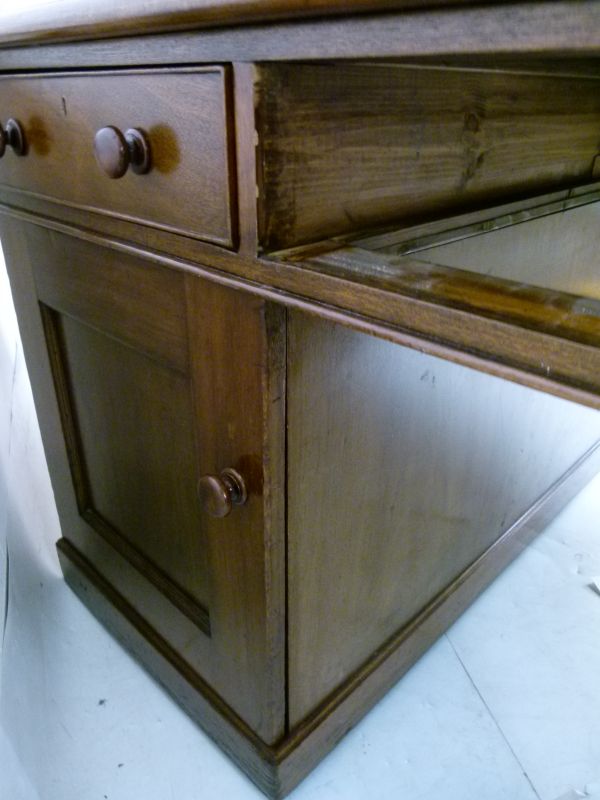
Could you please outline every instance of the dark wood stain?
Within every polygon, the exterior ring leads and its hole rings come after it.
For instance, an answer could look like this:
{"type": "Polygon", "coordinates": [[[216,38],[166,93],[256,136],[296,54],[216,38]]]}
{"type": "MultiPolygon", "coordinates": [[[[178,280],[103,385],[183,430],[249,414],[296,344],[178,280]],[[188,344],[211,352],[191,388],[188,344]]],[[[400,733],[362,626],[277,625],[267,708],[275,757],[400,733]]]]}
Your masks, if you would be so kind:
{"type": "Polygon", "coordinates": [[[593,198],[577,215],[573,210],[598,176],[600,6],[595,0],[481,4],[391,0],[309,0],[173,0],[98,4],[91,17],[82,0],[56,0],[20,21],[0,12],[0,97],[5,116],[20,121],[30,148],[21,158],[10,147],[0,162],[0,231],[63,534],[57,548],[66,579],[86,604],[269,797],[284,797],[600,468],[600,299],[587,282],[595,240],[587,238],[586,258],[560,267],[584,236],[593,198]],[[142,129],[153,155],[150,172],[110,181],[93,161],[93,135],[107,126],[142,129]],[[455,243],[443,240],[451,214],[468,213],[468,225],[483,225],[497,203],[510,203],[512,255],[495,267],[490,254],[503,232],[455,243]],[[238,473],[248,495],[237,505],[218,482],[238,473]],[[207,514],[196,494],[200,477],[221,493],[207,514]],[[542,201],[561,211],[544,223],[530,219],[542,201]],[[407,253],[410,235],[424,246],[407,253]],[[564,248],[552,248],[551,229],[564,248]],[[549,247],[558,261],[550,271],[549,247]]]}
{"type": "Polygon", "coordinates": [[[280,738],[284,723],[281,651],[282,522],[280,501],[272,500],[273,487],[281,486],[283,428],[278,401],[283,396],[281,338],[274,334],[280,316],[264,301],[197,278],[32,226],[11,225],[2,230],[3,247],[18,286],[23,277],[33,282],[19,307],[30,323],[22,332],[28,359],[41,360],[44,369],[31,375],[37,398],[54,397],[41,419],[63,531],[69,540],[183,655],[186,660],[267,743],[280,738]],[[201,512],[196,495],[197,478],[228,466],[249,470],[249,501],[225,519],[213,520],[201,512]],[[40,302],[44,307],[45,332],[40,315],[40,302]]]}
{"type": "Polygon", "coordinates": [[[228,247],[235,246],[236,231],[235,206],[230,177],[233,170],[227,122],[227,74],[224,68],[216,66],[197,69],[92,73],[88,75],[59,73],[0,78],[0,104],[24,122],[25,135],[31,143],[31,153],[23,159],[5,158],[0,161],[0,184],[56,199],[71,206],[105,213],[113,218],[126,218],[207,239],[228,247]],[[94,158],[94,139],[97,131],[113,125],[124,133],[128,128],[139,128],[147,133],[155,168],[142,176],[130,171],[119,180],[108,179],[94,158]]]}
{"type": "Polygon", "coordinates": [[[551,397],[356,333],[297,312],[290,314],[288,356],[288,631],[290,654],[290,720],[295,726],[398,630],[448,586],[527,511],[583,454],[600,442],[600,416],[551,397]]]}
{"type": "Polygon", "coordinates": [[[262,176],[260,241],[266,250],[277,250],[394,221],[442,217],[469,207],[479,207],[592,181],[591,163],[598,150],[600,103],[595,80],[473,71],[412,69],[396,65],[341,64],[264,65],[258,90],[258,129],[262,176]]]}
{"type": "MultiPolygon", "coordinates": [[[[62,207],[59,213],[69,223],[39,215],[48,209],[47,203],[36,199],[19,197],[19,205],[25,205],[37,213],[15,209],[13,197],[10,205],[0,205],[0,213],[15,219],[26,220],[86,241],[101,243],[117,251],[142,255],[152,263],[200,275],[227,286],[241,289],[292,308],[298,308],[420,351],[429,353],[596,408],[600,408],[600,352],[598,348],[539,330],[531,315],[525,328],[514,319],[482,315],[481,311],[469,310],[403,294],[386,285],[388,278],[370,273],[368,255],[360,275],[354,275],[345,267],[340,271],[328,263],[317,263],[318,270],[311,269],[311,263],[283,262],[264,259],[234,258],[221,249],[161,233],[154,235],[123,222],[104,222],[62,207]],[[93,230],[80,228],[85,222],[93,224],[93,230]]],[[[547,315],[542,292],[540,316],[547,315]]],[[[10,197],[10,193],[0,190],[0,197],[10,197]]],[[[577,312],[585,315],[585,306],[577,312]]]]}

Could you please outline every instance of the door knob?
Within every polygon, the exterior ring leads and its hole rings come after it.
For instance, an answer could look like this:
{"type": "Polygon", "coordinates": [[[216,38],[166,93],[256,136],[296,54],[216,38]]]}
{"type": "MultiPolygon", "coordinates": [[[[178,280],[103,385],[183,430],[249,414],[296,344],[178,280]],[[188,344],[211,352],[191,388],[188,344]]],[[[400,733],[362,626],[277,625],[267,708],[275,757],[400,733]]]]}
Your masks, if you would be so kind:
{"type": "Polygon", "coordinates": [[[137,174],[143,174],[149,171],[151,164],[151,154],[149,142],[144,132],[136,128],[127,129],[124,135],[118,128],[111,126],[100,128],[96,133],[94,139],[94,153],[98,164],[105,173],[111,178],[117,179],[125,174],[129,166],[137,174]]]}
{"type": "Polygon", "coordinates": [[[218,476],[208,475],[201,477],[198,483],[198,492],[201,504],[207,513],[215,517],[225,517],[230,513],[234,505],[243,505],[247,498],[247,492],[243,478],[237,471],[231,468],[225,468],[218,476]]]}
{"type": "Polygon", "coordinates": [[[7,146],[12,148],[16,155],[25,155],[26,151],[26,143],[24,133],[21,125],[17,120],[10,118],[7,122],[5,127],[0,124],[0,158],[4,155],[7,146]]]}

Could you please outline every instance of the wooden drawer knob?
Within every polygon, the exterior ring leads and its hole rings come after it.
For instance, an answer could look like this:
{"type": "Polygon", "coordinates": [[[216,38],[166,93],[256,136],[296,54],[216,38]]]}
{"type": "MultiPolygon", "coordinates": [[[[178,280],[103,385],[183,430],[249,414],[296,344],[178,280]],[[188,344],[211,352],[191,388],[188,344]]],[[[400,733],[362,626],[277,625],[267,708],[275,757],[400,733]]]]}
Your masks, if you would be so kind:
{"type": "Polygon", "coordinates": [[[7,122],[5,127],[0,124],[0,158],[4,155],[7,146],[11,147],[16,155],[26,155],[26,143],[24,133],[21,125],[17,120],[10,118],[7,122]]]}
{"type": "Polygon", "coordinates": [[[94,152],[97,162],[103,171],[111,178],[116,179],[122,177],[126,172],[129,166],[137,174],[143,174],[149,171],[151,164],[151,155],[149,141],[142,130],[134,128],[129,129],[123,134],[117,127],[108,126],[97,130],[94,139],[94,152]]]}
{"type": "Polygon", "coordinates": [[[202,506],[207,513],[214,517],[225,517],[230,513],[234,505],[243,505],[248,497],[244,481],[240,474],[233,469],[227,468],[222,471],[219,476],[211,475],[205,475],[198,481],[198,492],[202,506]]]}

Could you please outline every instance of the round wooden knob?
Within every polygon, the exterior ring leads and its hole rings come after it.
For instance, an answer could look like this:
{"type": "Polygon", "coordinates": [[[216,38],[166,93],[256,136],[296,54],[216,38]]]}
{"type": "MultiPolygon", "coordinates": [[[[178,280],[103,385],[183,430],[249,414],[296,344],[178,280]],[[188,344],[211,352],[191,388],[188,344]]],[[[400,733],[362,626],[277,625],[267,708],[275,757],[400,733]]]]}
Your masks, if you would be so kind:
{"type": "Polygon", "coordinates": [[[10,118],[7,122],[5,127],[0,124],[0,158],[4,155],[7,146],[12,148],[16,155],[26,155],[26,142],[22,126],[17,120],[10,118]]]}
{"type": "Polygon", "coordinates": [[[205,475],[198,481],[198,491],[201,503],[205,511],[213,517],[225,517],[230,513],[234,505],[242,505],[246,502],[247,494],[243,478],[234,469],[228,468],[222,471],[219,476],[211,475],[205,475]]]}
{"type": "Polygon", "coordinates": [[[142,130],[134,128],[129,129],[123,134],[117,127],[107,126],[97,131],[94,138],[94,152],[97,162],[103,171],[111,178],[116,179],[122,177],[126,172],[129,166],[137,174],[143,174],[149,171],[151,164],[150,146],[147,138],[142,130]]]}

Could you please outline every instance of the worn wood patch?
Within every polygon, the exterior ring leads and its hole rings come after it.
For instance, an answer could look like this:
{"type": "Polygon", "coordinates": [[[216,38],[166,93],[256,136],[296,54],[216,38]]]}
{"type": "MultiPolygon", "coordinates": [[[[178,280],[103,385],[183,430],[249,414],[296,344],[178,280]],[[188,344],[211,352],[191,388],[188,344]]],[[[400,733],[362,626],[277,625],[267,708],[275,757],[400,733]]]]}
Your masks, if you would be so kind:
{"type": "Polygon", "coordinates": [[[264,65],[259,89],[258,118],[260,157],[260,234],[263,247],[270,251],[396,222],[415,222],[592,181],[594,159],[600,147],[600,96],[596,79],[471,70],[414,68],[391,65],[327,63],[264,65]]]}

